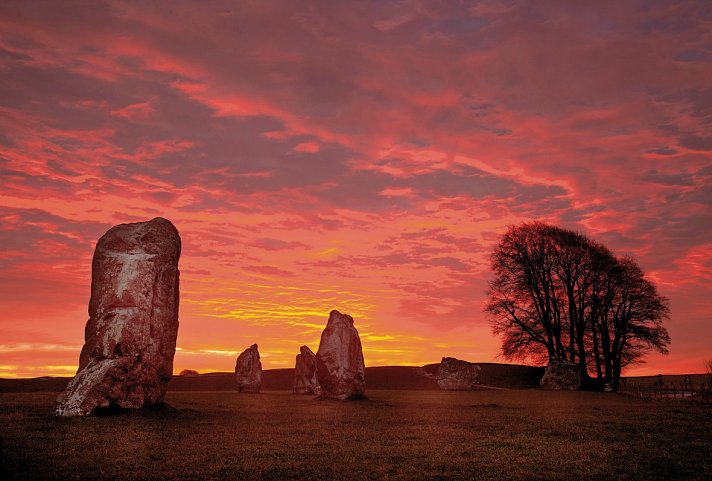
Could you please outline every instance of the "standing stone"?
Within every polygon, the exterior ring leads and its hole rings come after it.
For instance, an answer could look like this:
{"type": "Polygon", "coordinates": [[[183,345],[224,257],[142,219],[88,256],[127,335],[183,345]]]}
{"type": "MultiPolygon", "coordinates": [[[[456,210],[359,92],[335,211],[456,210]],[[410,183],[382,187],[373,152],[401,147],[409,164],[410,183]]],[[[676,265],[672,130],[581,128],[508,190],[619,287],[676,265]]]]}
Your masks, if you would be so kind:
{"type": "Polygon", "coordinates": [[[300,353],[296,357],[295,370],[295,374],[293,386],[293,393],[304,394],[320,394],[321,390],[317,380],[317,359],[315,354],[310,350],[308,346],[301,346],[300,353]]]}
{"type": "Polygon", "coordinates": [[[580,387],[580,370],[578,364],[559,359],[550,359],[540,383],[541,389],[554,390],[578,390],[580,387]]]}
{"type": "Polygon", "coordinates": [[[235,369],[235,374],[239,392],[254,393],[260,393],[262,368],[257,344],[253,344],[238,356],[235,369]]]}
{"type": "Polygon", "coordinates": [[[89,318],[85,330],[85,342],[80,355],[78,372],[58,399],[55,414],[59,416],[81,416],[90,414],[97,408],[139,408],[163,402],[167,384],[171,378],[178,329],[179,277],[178,263],[181,247],[180,235],[171,222],[161,217],[145,222],[119,225],[112,228],[99,239],[93,257],[89,318]]]}
{"type": "Polygon", "coordinates": [[[479,377],[481,369],[478,365],[465,361],[449,357],[443,357],[440,364],[436,378],[438,386],[441,390],[471,390],[476,389],[479,382],[479,377]]]}
{"type": "Polygon", "coordinates": [[[352,316],[340,314],[337,310],[332,310],[326,327],[322,334],[317,354],[317,380],[321,388],[321,396],[325,398],[332,398],[341,400],[365,398],[365,370],[364,361],[360,339],[357,330],[353,327],[354,322],[352,316]]]}

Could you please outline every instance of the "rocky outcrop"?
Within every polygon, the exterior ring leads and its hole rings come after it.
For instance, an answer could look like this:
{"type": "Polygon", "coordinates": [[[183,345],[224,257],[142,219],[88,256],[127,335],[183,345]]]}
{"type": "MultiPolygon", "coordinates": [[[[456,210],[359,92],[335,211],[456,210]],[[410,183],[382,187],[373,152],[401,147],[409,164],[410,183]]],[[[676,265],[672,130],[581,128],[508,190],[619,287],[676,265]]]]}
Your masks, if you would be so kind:
{"type": "Polygon", "coordinates": [[[147,222],[118,225],[110,229],[97,243],[92,264],[91,298],[89,304],[89,318],[85,330],[85,343],[81,351],[78,372],[59,397],[55,413],[60,416],[81,416],[90,414],[97,408],[139,408],[163,402],[167,383],[171,379],[178,327],[179,279],[178,263],[181,247],[178,231],[167,219],[156,218],[147,222]]]}
{"type": "Polygon", "coordinates": [[[317,380],[321,388],[321,397],[343,400],[350,399],[359,399],[365,397],[365,367],[360,339],[351,316],[342,314],[335,310],[331,310],[327,325],[321,336],[320,344],[316,355],[317,363],[317,380]]]}
{"type": "Polygon", "coordinates": [[[236,380],[239,392],[259,393],[261,386],[262,368],[257,344],[253,344],[250,348],[247,349],[239,355],[236,362],[235,373],[236,380]]]}
{"type": "Polygon", "coordinates": [[[293,393],[302,394],[320,394],[321,390],[317,378],[317,359],[315,354],[310,350],[308,346],[301,346],[300,353],[296,357],[295,370],[293,386],[293,393]]]}
{"type": "Polygon", "coordinates": [[[472,390],[477,388],[481,369],[478,365],[465,361],[449,357],[443,357],[439,366],[436,378],[438,386],[441,390],[472,390]]]}
{"type": "Polygon", "coordinates": [[[578,390],[580,387],[580,370],[578,364],[558,359],[550,359],[540,383],[541,389],[554,390],[578,390]]]}

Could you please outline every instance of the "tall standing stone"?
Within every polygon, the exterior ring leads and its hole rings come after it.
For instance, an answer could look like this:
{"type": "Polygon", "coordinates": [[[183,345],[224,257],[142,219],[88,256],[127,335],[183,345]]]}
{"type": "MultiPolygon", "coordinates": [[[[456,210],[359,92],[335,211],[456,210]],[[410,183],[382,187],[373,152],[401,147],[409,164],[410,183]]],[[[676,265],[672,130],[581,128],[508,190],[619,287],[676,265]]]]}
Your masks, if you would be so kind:
{"type": "Polygon", "coordinates": [[[479,382],[479,377],[481,369],[478,365],[465,361],[449,357],[443,357],[439,366],[436,378],[438,386],[441,390],[471,390],[476,389],[479,382]]]}
{"type": "Polygon", "coordinates": [[[300,394],[320,394],[321,390],[317,378],[317,362],[316,355],[310,350],[308,346],[301,346],[300,353],[296,357],[295,370],[295,374],[293,386],[293,392],[300,394]]]}
{"type": "Polygon", "coordinates": [[[357,399],[365,397],[365,370],[364,361],[360,339],[351,316],[342,314],[335,310],[331,310],[326,328],[322,334],[317,354],[317,380],[321,388],[321,397],[343,400],[350,399],[357,399]]]}
{"type": "Polygon", "coordinates": [[[257,344],[253,344],[238,356],[235,369],[235,374],[239,392],[256,393],[260,393],[262,368],[257,344]]]}
{"type": "Polygon", "coordinates": [[[85,330],[85,343],[81,351],[78,372],[58,399],[55,414],[61,416],[77,416],[88,415],[97,408],[117,407],[124,408],[139,408],[163,402],[167,383],[171,379],[178,327],[179,279],[178,261],[181,249],[181,241],[178,232],[171,222],[162,218],[156,218],[151,221],[114,226],[98,240],[93,258],[89,318],[85,330]]]}

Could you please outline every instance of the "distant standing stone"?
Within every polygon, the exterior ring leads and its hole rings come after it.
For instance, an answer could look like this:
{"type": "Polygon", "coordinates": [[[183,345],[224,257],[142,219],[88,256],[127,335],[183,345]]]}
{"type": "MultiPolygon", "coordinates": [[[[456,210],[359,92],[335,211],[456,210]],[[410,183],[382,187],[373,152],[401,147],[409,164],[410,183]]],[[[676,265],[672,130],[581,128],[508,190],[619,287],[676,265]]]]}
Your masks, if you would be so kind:
{"type": "Polygon", "coordinates": [[[247,349],[238,356],[235,369],[235,374],[239,392],[254,393],[259,393],[261,386],[261,374],[262,368],[257,344],[253,344],[250,348],[247,349]]]}
{"type": "Polygon", "coordinates": [[[558,359],[550,359],[540,383],[540,388],[548,390],[578,390],[580,387],[580,369],[578,364],[558,359]]]}
{"type": "Polygon", "coordinates": [[[293,392],[300,394],[320,394],[321,390],[317,378],[317,359],[315,354],[310,350],[308,346],[301,346],[300,353],[296,357],[295,370],[295,374],[293,386],[293,392]]]}
{"type": "Polygon", "coordinates": [[[343,400],[365,398],[365,369],[361,343],[357,330],[353,326],[354,321],[351,316],[342,314],[336,310],[332,310],[326,327],[322,334],[317,354],[317,380],[321,388],[321,397],[343,400]]]}
{"type": "Polygon", "coordinates": [[[436,378],[438,386],[441,390],[472,390],[477,388],[481,369],[478,365],[465,361],[449,357],[443,357],[440,364],[436,378]]]}
{"type": "Polygon", "coordinates": [[[139,408],[163,402],[167,383],[171,380],[178,326],[179,286],[178,262],[181,249],[181,241],[178,232],[171,222],[162,218],[155,218],[149,222],[116,225],[100,238],[95,249],[92,265],[91,298],[89,304],[89,318],[85,330],[85,342],[80,355],[78,372],[58,399],[55,414],[59,416],[81,416],[90,414],[97,408],[115,407],[126,408],[139,408]]]}

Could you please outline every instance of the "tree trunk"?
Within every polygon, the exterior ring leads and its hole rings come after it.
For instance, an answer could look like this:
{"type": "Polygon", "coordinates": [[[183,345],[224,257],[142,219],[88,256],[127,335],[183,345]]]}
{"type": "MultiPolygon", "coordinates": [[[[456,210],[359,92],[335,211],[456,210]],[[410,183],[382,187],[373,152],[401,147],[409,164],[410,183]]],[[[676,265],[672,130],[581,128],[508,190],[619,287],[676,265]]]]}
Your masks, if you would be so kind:
{"type": "Polygon", "coordinates": [[[599,345],[598,334],[595,323],[595,321],[592,317],[591,324],[592,340],[594,357],[596,366],[596,370],[597,378],[602,381],[603,379],[599,345]]]}

